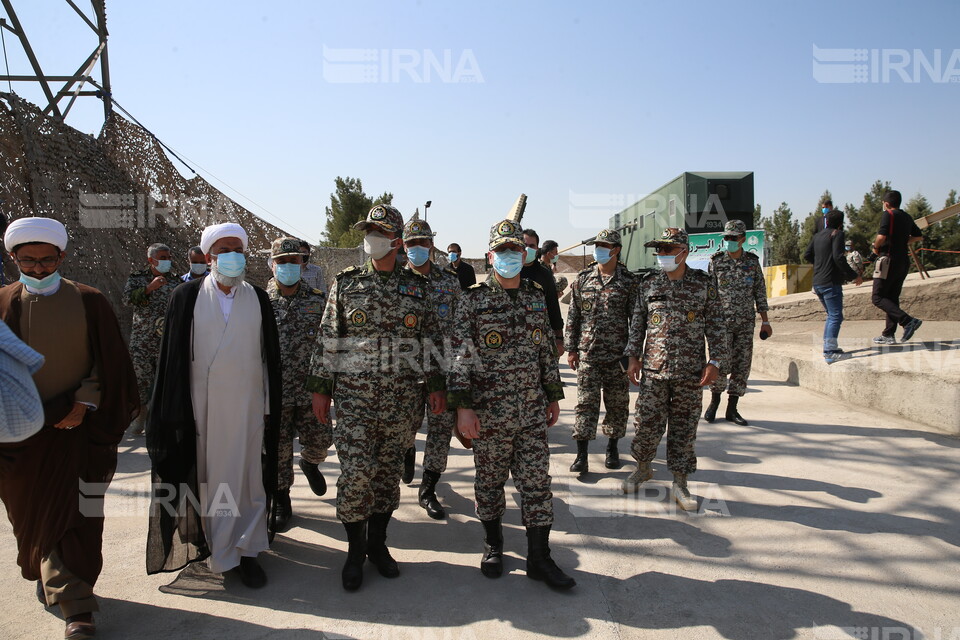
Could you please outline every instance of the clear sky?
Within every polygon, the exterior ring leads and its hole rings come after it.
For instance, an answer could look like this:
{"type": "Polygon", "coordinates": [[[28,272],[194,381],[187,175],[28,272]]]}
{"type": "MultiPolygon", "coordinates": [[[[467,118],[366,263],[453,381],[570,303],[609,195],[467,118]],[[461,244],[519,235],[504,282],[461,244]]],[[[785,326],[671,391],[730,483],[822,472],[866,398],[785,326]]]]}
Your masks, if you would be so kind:
{"type": "MultiPolygon", "coordinates": [[[[314,242],[320,238],[335,176],[359,177],[371,197],[389,190],[405,217],[431,199],[429,218],[440,246],[458,240],[469,257],[482,255],[490,225],[505,216],[519,192],[529,196],[524,224],[567,247],[606,226],[607,214],[631,203],[685,171],[754,171],[756,200],[767,215],[783,200],[801,217],[813,209],[822,190],[831,189],[836,204],[858,203],[875,179],[890,180],[907,198],[920,191],[939,209],[951,188],[960,188],[958,107],[960,103],[960,3],[953,0],[930,2],[849,1],[527,2],[364,1],[106,0],[113,96],[162,140],[202,168],[206,178],[260,216],[314,242]],[[851,62],[852,49],[866,49],[866,60],[851,62]],[[609,203],[606,213],[588,203],[609,203]]],[[[93,35],[63,0],[12,0],[48,74],[71,73],[94,47],[93,35]]],[[[67,121],[82,131],[98,134],[103,110],[94,98],[72,111],[67,121]]],[[[11,74],[30,73],[15,39],[5,34],[11,74]]],[[[37,102],[39,90],[22,83],[17,92],[37,102]]]]}

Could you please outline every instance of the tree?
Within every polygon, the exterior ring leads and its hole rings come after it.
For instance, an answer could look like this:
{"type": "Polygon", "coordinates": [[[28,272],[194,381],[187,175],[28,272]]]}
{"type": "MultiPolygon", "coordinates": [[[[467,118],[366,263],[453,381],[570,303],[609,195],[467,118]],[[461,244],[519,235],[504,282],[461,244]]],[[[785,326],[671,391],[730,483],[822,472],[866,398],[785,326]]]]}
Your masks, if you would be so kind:
{"type": "MultiPolygon", "coordinates": [[[[935,226],[941,226],[943,238],[941,249],[948,251],[956,251],[960,252],[960,215],[939,222],[935,226]]],[[[960,253],[953,253],[951,254],[941,254],[945,259],[944,266],[953,266],[960,265],[960,253]]],[[[958,203],[958,197],[957,190],[953,189],[949,193],[944,205],[945,209],[958,203]]]]}
{"type": "MultiPolygon", "coordinates": [[[[933,213],[932,207],[924,196],[917,194],[907,204],[904,209],[912,218],[916,219],[933,213]]],[[[923,247],[933,249],[942,249],[944,232],[943,222],[931,226],[923,231],[924,238],[923,247]]],[[[941,268],[949,263],[948,254],[931,251],[920,251],[919,256],[923,265],[929,269],[941,268]]]]}
{"type": "Polygon", "coordinates": [[[762,228],[762,221],[763,219],[761,211],[761,204],[756,204],[754,209],[751,229],[758,229],[762,228]]]}
{"type": "Polygon", "coordinates": [[[391,204],[394,194],[385,192],[374,200],[365,194],[360,180],[348,177],[342,178],[338,176],[335,180],[335,192],[331,194],[331,205],[325,208],[326,222],[324,236],[321,243],[325,246],[348,248],[359,246],[363,240],[364,232],[352,228],[355,223],[364,219],[371,208],[377,204],[391,204]]]}
{"type": "Polygon", "coordinates": [[[774,212],[771,218],[762,218],[762,224],[770,250],[770,265],[796,264],[800,262],[799,231],[799,224],[792,219],[792,213],[787,203],[783,202],[774,212]]]}
{"type": "Polygon", "coordinates": [[[867,256],[877,234],[880,220],[883,209],[882,202],[883,195],[891,189],[890,182],[877,180],[866,194],[860,207],[856,209],[850,207],[846,209],[846,218],[849,224],[846,236],[852,243],[853,247],[860,251],[867,250],[867,256]]]}

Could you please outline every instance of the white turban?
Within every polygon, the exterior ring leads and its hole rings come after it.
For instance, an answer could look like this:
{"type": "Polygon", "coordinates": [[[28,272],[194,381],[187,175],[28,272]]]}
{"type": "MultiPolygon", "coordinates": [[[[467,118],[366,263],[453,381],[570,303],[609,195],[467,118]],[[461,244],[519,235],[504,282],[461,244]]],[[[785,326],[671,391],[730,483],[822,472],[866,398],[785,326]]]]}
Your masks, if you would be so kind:
{"type": "Polygon", "coordinates": [[[4,235],[4,244],[7,250],[12,252],[15,247],[22,244],[36,242],[51,244],[58,247],[61,251],[65,251],[68,241],[68,236],[65,226],[57,220],[41,217],[28,217],[18,219],[10,223],[4,235]]]}
{"type": "Polygon", "coordinates": [[[201,236],[200,247],[204,254],[209,254],[211,247],[219,240],[223,238],[234,237],[239,238],[245,252],[248,242],[248,235],[239,224],[229,222],[210,226],[204,229],[201,236]]]}

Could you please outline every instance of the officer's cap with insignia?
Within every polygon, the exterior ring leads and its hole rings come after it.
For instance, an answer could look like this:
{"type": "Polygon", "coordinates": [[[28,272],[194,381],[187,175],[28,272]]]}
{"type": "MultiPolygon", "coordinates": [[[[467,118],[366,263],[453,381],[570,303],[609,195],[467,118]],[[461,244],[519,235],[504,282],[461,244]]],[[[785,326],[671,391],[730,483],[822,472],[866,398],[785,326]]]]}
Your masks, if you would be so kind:
{"type": "Polygon", "coordinates": [[[740,220],[730,220],[725,225],[723,233],[723,237],[726,239],[733,239],[745,235],[746,231],[746,226],[744,222],[740,220]]]}
{"type": "Polygon", "coordinates": [[[688,233],[684,230],[679,228],[665,228],[662,232],[659,239],[646,242],[644,246],[650,248],[654,248],[678,246],[689,247],[688,233]]]}
{"type": "Polygon", "coordinates": [[[432,232],[431,228],[427,222],[418,218],[413,218],[407,222],[403,229],[402,240],[407,241],[422,239],[433,240],[435,234],[432,232]]]}
{"type": "Polygon", "coordinates": [[[270,258],[272,259],[289,256],[303,256],[300,246],[300,240],[293,237],[281,237],[274,240],[271,246],[270,258]]]}
{"type": "Polygon", "coordinates": [[[383,204],[373,206],[368,213],[366,219],[353,224],[353,228],[365,231],[371,227],[379,228],[380,230],[399,235],[402,231],[403,227],[403,223],[402,214],[394,206],[383,204]]]}
{"type": "Polygon", "coordinates": [[[618,231],[608,229],[604,229],[598,233],[594,239],[585,243],[588,245],[593,245],[599,242],[610,244],[618,246],[622,246],[621,236],[618,231]]]}
{"type": "Polygon", "coordinates": [[[523,230],[519,223],[509,219],[505,219],[491,226],[489,241],[489,250],[493,251],[505,244],[510,243],[517,244],[524,247],[523,234],[523,230]]]}

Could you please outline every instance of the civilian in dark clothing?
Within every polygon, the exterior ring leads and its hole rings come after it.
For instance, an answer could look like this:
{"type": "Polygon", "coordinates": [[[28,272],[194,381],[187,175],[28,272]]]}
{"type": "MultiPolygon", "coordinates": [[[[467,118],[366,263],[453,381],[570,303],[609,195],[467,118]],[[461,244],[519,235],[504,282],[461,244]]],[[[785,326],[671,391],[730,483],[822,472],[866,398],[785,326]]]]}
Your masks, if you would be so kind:
{"type": "Polygon", "coordinates": [[[546,301],[549,324],[553,330],[558,356],[564,355],[563,338],[563,320],[556,291],[556,284],[552,271],[546,267],[538,260],[539,236],[533,229],[524,229],[523,238],[527,249],[523,267],[520,273],[521,278],[527,278],[539,284],[543,289],[546,301]]]}
{"type": "Polygon", "coordinates": [[[834,210],[832,200],[824,200],[821,204],[820,214],[815,221],[815,229],[814,233],[818,233],[827,227],[826,220],[829,213],[834,210]]]}
{"type": "Polygon", "coordinates": [[[889,257],[889,265],[883,278],[874,269],[872,303],[886,314],[886,325],[881,335],[873,339],[876,344],[896,344],[895,331],[898,324],[904,329],[901,341],[909,340],[923,322],[910,316],[899,307],[899,299],[903,283],[909,270],[909,245],[922,241],[922,233],[910,215],[899,208],[903,198],[899,191],[888,191],[883,198],[884,212],[881,217],[877,236],[874,242],[874,251],[880,255],[889,257]]]}
{"type": "Polygon", "coordinates": [[[451,243],[447,248],[448,256],[451,265],[455,270],[460,283],[461,289],[465,291],[467,288],[476,284],[476,278],[475,271],[472,266],[462,260],[462,251],[460,245],[456,243],[451,243]]]}
{"type": "Polygon", "coordinates": [[[843,352],[838,346],[837,341],[843,318],[843,300],[842,283],[853,279],[858,287],[862,282],[862,278],[848,266],[845,255],[845,238],[843,230],[843,213],[832,209],[826,219],[827,227],[814,236],[804,254],[805,260],[814,263],[813,289],[827,313],[823,339],[823,353],[825,361],[830,364],[841,359],[843,352]]]}

